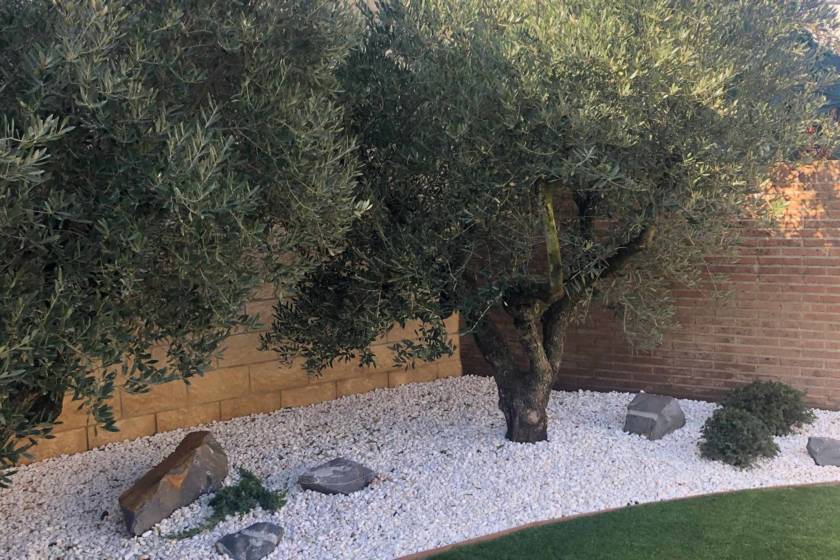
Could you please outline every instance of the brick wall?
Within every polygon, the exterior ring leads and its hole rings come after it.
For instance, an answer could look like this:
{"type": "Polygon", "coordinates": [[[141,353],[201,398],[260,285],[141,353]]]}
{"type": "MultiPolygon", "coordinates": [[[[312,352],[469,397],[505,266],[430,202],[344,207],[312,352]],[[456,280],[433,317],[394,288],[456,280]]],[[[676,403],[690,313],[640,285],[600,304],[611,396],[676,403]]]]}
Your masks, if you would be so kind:
{"type": "MultiPolygon", "coordinates": [[[[406,325],[405,329],[396,327],[372,346],[378,362],[378,368],[361,368],[354,364],[342,364],[325,371],[321,376],[312,377],[299,367],[281,367],[273,352],[259,352],[259,332],[240,334],[231,337],[225,342],[223,355],[204,376],[192,378],[189,386],[180,381],[152,387],[148,393],[132,395],[119,390],[112,402],[119,432],[109,432],[96,427],[85,412],[76,410],[79,404],[67,398],[54,439],[42,440],[32,451],[36,460],[67,453],[76,453],[117,441],[126,440],[184,427],[287,407],[302,406],[375,389],[460,375],[461,371],[459,356],[427,364],[419,363],[415,369],[387,367],[393,363],[388,345],[393,342],[414,336],[414,325],[406,325]]],[[[269,290],[263,290],[246,306],[249,313],[260,315],[263,324],[269,323],[274,300],[269,290]]],[[[447,329],[458,346],[457,316],[447,321],[447,329]]]]}
{"type": "MultiPolygon", "coordinates": [[[[718,287],[729,296],[714,300],[709,289],[675,291],[681,328],[669,335],[662,346],[652,352],[635,352],[626,344],[619,324],[604,310],[594,310],[587,323],[570,332],[558,388],[660,392],[685,397],[717,399],[729,388],[758,379],[777,379],[806,390],[811,404],[840,409],[840,162],[829,162],[789,171],[777,179],[773,192],[787,203],[784,214],[773,229],[744,228],[738,259],[708,258],[709,270],[726,273],[726,280],[718,287]]],[[[466,373],[483,373],[489,370],[471,340],[462,339],[462,363],[466,373]]]]}

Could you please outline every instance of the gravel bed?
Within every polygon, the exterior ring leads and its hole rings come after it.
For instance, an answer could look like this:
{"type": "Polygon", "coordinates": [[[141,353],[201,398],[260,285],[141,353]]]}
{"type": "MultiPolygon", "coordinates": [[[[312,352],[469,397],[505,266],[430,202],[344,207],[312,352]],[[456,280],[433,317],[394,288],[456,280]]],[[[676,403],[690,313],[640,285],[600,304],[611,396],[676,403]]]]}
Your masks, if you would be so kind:
{"type": "Polygon", "coordinates": [[[700,427],[716,405],[692,400],[680,401],[688,422],[684,428],[655,442],[621,432],[626,406],[633,395],[625,393],[553,392],[550,405],[549,441],[526,446],[504,440],[504,422],[496,406],[495,387],[491,379],[466,376],[359,395],[298,409],[290,409],[208,425],[231,459],[231,473],[244,466],[266,480],[267,487],[288,491],[287,506],[273,515],[256,510],[244,518],[227,520],[212,531],[180,542],[160,537],[199,523],[207,508],[208,496],[181,510],[142,537],[128,537],[116,502],[120,492],[173,449],[188,430],[179,430],[22,467],[8,490],[0,490],[0,558],[191,559],[217,558],[212,546],[219,537],[261,520],[273,521],[284,527],[285,537],[269,559],[389,559],[539,520],[627,505],[727,490],[800,483],[840,481],[840,467],[816,467],[804,448],[808,435],[840,437],[840,412],[817,411],[817,421],[797,435],[777,438],[782,454],[746,472],[700,459],[697,449],[700,427]],[[329,496],[302,490],[293,481],[309,466],[340,455],[365,463],[382,476],[365,490],[349,496],[329,496]]]}

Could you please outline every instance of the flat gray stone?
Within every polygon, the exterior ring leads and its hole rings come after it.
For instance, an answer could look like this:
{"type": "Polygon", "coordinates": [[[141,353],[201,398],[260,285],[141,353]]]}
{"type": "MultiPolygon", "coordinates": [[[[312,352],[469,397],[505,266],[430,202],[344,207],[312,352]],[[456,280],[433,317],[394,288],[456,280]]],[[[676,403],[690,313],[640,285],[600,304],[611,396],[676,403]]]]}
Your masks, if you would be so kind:
{"type": "Polygon", "coordinates": [[[817,465],[822,466],[840,466],[840,440],[832,438],[822,437],[809,437],[807,445],[807,450],[809,454],[814,460],[817,465]]]}
{"type": "Polygon", "coordinates": [[[149,471],[120,496],[119,503],[129,532],[135,535],[140,535],[171,514],[176,510],[191,503],[202,494],[220,489],[228,471],[228,459],[222,448],[208,431],[196,431],[188,434],[171,454],[149,471]]]}
{"type": "Polygon", "coordinates": [[[623,431],[644,436],[651,440],[657,440],[685,425],[685,416],[676,399],[672,397],[645,393],[640,393],[629,403],[623,431]]]}
{"type": "Polygon", "coordinates": [[[236,560],[260,560],[269,554],[276,548],[283,536],[283,529],[276,524],[265,522],[258,522],[238,532],[226,535],[216,542],[215,547],[218,552],[236,560]]]}
{"type": "Polygon", "coordinates": [[[307,471],[299,477],[298,481],[302,488],[328,494],[349,494],[360,490],[369,485],[376,475],[372,470],[354,461],[344,458],[337,458],[312,468],[307,471]]]}

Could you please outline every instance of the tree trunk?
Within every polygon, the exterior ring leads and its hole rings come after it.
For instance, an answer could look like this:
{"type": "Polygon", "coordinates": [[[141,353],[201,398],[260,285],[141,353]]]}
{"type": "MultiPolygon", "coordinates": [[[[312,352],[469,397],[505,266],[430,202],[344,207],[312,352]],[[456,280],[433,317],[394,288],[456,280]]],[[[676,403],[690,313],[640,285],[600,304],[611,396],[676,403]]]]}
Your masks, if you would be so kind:
{"type": "MultiPolygon", "coordinates": [[[[656,225],[650,223],[631,241],[615,250],[595,277],[589,277],[588,284],[569,290],[564,288],[561,257],[554,231],[556,227],[551,199],[546,195],[548,186],[544,181],[540,186],[547,219],[546,237],[549,254],[550,282],[548,286],[539,283],[518,286],[505,292],[504,310],[514,321],[520,340],[528,355],[529,369],[523,370],[516,365],[504,336],[486,313],[476,320],[475,342],[493,370],[498,392],[499,406],[505,417],[507,426],[506,437],[513,442],[534,442],[547,440],[547,407],[556,375],[560,368],[564,352],[566,331],[575,313],[575,306],[592,298],[594,280],[611,276],[622,270],[626,263],[646,248],[656,235],[656,225]]],[[[467,283],[475,290],[481,285],[478,279],[474,277],[467,283]]],[[[579,275],[573,272],[569,277],[575,278],[579,275]]]]}
{"type": "Polygon", "coordinates": [[[498,405],[504,415],[507,427],[506,438],[515,442],[530,443],[547,440],[547,428],[548,424],[547,407],[554,378],[554,372],[544,349],[539,319],[529,314],[526,318],[521,315],[515,318],[516,328],[529,359],[529,368],[524,370],[516,366],[504,337],[495,324],[489,318],[483,321],[475,335],[476,343],[493,369],[498,392],[498,405]]]}
{"type": "Polygon", "coordinates": [[[507,427],[506,438],[511,441],[523,443],[530,443],[548,440],[547,429],[548,425],[547,406],[549,400],[551,385],[538,377],[532,370],[527,372],[519,372],[509,377],[496,377],[499,400],[499,407],[504,415],[507,427]]]}

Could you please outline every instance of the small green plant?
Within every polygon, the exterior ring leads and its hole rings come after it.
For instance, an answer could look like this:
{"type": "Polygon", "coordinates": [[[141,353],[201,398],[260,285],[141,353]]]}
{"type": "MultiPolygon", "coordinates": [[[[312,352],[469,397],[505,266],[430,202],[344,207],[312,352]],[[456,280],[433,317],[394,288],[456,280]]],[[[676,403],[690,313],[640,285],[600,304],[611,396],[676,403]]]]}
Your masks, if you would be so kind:
{"type": "Polygon", "coordinates": [[[749,412],[764,422],[773,435],[781,436],[790,434],[794,428],[813,422],[815,417],[812,411],[803,402],[804,392],[800,391],[781,382],[769,381],[757,381],[732,391],[723,402],[724,407],[741,409],[749,412]]]}
{"type": "Polygon", "coordinates": [[[223,488],[210,500],[209,504],[213,511],[204,523],[192,528],[167,536],[172,539],[186,539],[206,530],[210,530],[231,515],[242,515],[254,509],[258,506],[266,511],[273,512],[278,510],[285,504],[285,494],[281,492],[273,492],[266,488],[258,478],[248,470],[239,468],[240,479],[235,485],[223,488]]]}
{"type": "Polygon", "coordinates": [[[749,468],[759,457],[773,457],[778,454],[779,448],[773,440],[771,432],[763,421],[748,411],[738,408],[725,407],[716,410],[703,426],[702,433],[703,439],[700,443],[701,454],[704,458],[720,461],[741,468],[749,468]]]}

